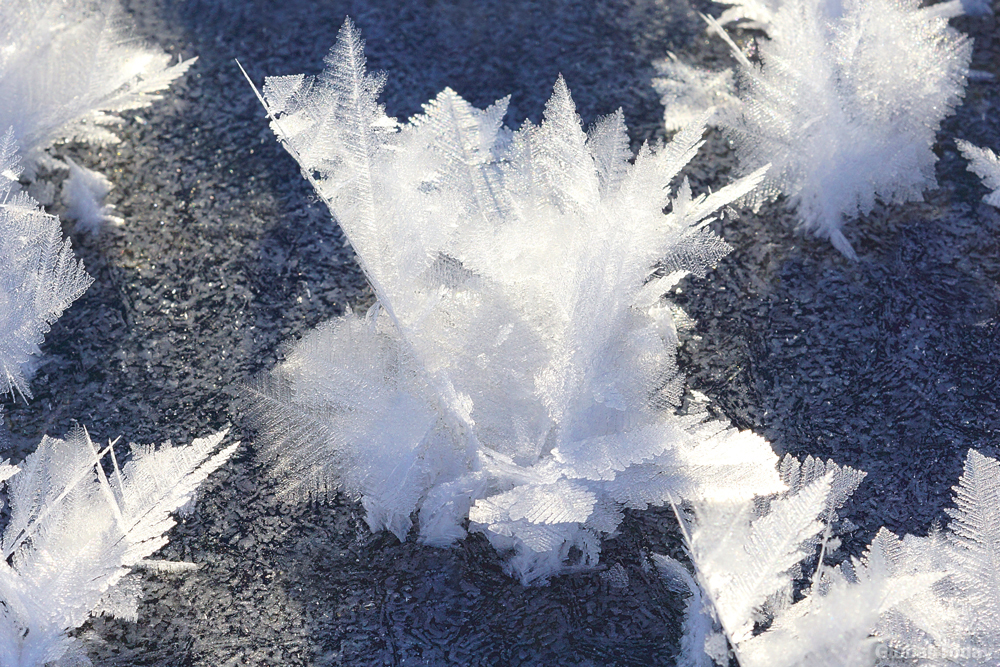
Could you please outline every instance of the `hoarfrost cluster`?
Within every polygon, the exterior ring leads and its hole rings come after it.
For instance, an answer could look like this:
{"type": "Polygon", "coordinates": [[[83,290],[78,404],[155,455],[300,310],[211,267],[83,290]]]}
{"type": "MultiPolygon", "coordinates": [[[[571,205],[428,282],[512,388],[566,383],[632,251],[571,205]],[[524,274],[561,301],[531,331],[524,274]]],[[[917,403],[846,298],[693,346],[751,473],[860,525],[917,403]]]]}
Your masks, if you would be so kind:
{"type": "MultiPolygon", "coordinates": [[[[102,613],[135,620],[141,587],[134,568],[159,566],[148,558],[168,541],[164,534],[175,524],[169,515],[188,504],[199,484],[233,454],[238,443],[219,448],[224,432],[196,441],[187,447],[132,447],[130,460],[120,469],[112,444],[100,452],[82,427],[63,440],[46,437],[18,467],[0,463],[0,481],[5,481],[11,511],[0,538],[0,664],[21,667],[90,664],[81,641],[66,634],[81,626],[91,613],[102,613]],[[105,474],[102,459],[110,458],[112,473],[105,474]]],[[[0,143],[0,393],[31,398],[29,383],[39,346],[50,326],[93,282],[75,257],[56,217],[46,214],[26,193],[18,191],[19,162],[12,130],[0,143]]],[[[6,443],[6,427],[0,423],[0,438],[6,443]]]]}
{"type": "Polygon", "coordinates": [[[502,126],[507,99],[479,111],[447,88],[405,125],[387,116],[376,100],[386,78],[366,73],[359,32],[347,22],[319,77],[291,76],[268,78],[262,95],[275,132],[300,165],[343,229],[379,301],[363,318],[351,313],[322,325],[299,342],[283,365],[257,387],[261,421],[276,470],[291,493],[337,488],[362,500],[372,530],[387,529],[405,540],[415,511],[419,514],[421,542],[442,546],[464,536],[464,520],[510,556],[509,569],[525,582],[542,580],[568,566],[596,564],[602,535],[613,532],[622,518],[621,508],[663,504],[671,497],[752,497],[761,488],[761,464],[774,458],[769,446],[758,437],[700,417],[678,418],[669,411],[683,387],[676,366],[673,309],[659,297],[688,272],[702,272],[730,249],[705,225],[720,208],[749,192],[762,179],[763,169],[709,195],[694,196],[686,180],[669,187],[701,144],[702,124],[694,123],[661,148],[644,147],[632,163],[622,113],[609,114],[585,134],[564,80],[557,81],[540,126],[526,123],[515,133],[502,126]]]}
{"type": "Polygon", "coordinates": [[[957,140],[956,143],[962,154],[969,162],[968,170],[980,177],[984,186],[991,191],[982,199],[987,203],[1000,209],[1000,157],[988,148],[981,148],[962,140],[957,140]]]}
{"type": "Polygon", "coordinates": [[[917,0],[888,0],[829,2],[802,0],[737,2],[710,26],[729,43],[738,62],[736,84],[729,92],[719,86],[725,73],[699,72],[682,63],[663,61],[659,85],[667,107],[679,98],[693,109],[710,102],[719,106],[712,120],[731,135],[744,173],[771,164],[763,185],[747,199],[755,207],[783,195],[795,210],[799,227],[828,240],[849,259],[857,256],[842,230],[845,221],[870,212],[877,200],[890,204],[922,200],[924,190],[936,187],[934,143],[942,119],[953,111],[963,95],[972,45],[966,37],[948,25],[948,18],[963,11],[959,2],[922,8],[917,0]],[[754,63],[726,35],[721,24],[732,22],[766,31],[767,38],[758,40],[754,63]]]}
{"type": "Polygon", "coordinates": [[[120,469],[111,444],[100,450],[81,427],[62,440],[45,436],[35,451],[18,466],[0,463],[0,479],[6,480],[11,515],[0,540],[3,551],[0,572],[0,664],[16,667],[90,664],[81,641],[66,634],[82,625],[92,612],[136,620],[141,587],[134,570],[143,567],[175,569],[148,558],[168,541],[165,534],[175,523],[171,515],[190,502],[199,484],[233,454],[240,443],[219,447],[226,433],[220,432],[186,446],[133,446],[130,460],[120,469]],[[106,474],[101,461],[108,456],[112,462],[111,474],[106,474]]]}
{"type": "MultiPolygon", "coordinates": [[[[122,122],[120,113],[144,107],[161,98],[159,94],[188,69],[195,58],[170,65],[170,55],[148,47],[135,37],[131,21],[116,0],[17,0],[0,3],[0,125],[0,132],[13,127],[14,138],[23,152],[26,176],[34,181],[39,167],[71,171],[71,185],[61,193],[70,215],[84,231],[97,232],[105,224],[122,222],[102,201],[111,185],[104,176],[73,163],[63,163],[45,152],[56,142],[78,141],[104,146],[120,141],[113,128],[122,122]]],[[[46,199],[54,195],[50,188],[36,187],[35,194],[46,199]]]]}
{"type": "MultiPolygon", "coordinates": [[[[986,6],[973,0],[922,7],[914,0],[742,0],[709,23],[733,47],[738,71],[704,72],[671,55],[657,66],[672,139],[632,154],[621,109],[584,132],[566,81],[558,77],[540,125],[504,126],[508,98],[478,110],[448,87],[405,123],[388,116],[378,100],[387,76],[368,72],[359,31],[347,19],[320,75],[271,76],[259,95],[277,135],[344,232],[378,301],[364,314],[348,312],[318,326],[289,348],[283,363],[248,387],[266,466],[292,498],[340,491],[361,501],[369,528],[410,538],[444,547],[477,530],[504,556],[507,571],[526,585],[599,562],[602,538],[617,531],[625,509],[669,504],[677,514],[691,566],[666,556],[653,557],[669,584],[688,598],[679,665],[728,665],[731,651],[741,666],[875,664],[877,643],[896,651],[921,649],[925,664],[954,664],[955,649],[972,664],[991,664],[1000,640],[1000,463],[970,449],[947,530],[920,537],[879,531],[863,557],[828,563],[849,523],[837,515],[865,474],[827,460],[779,458],[764,439],[697,410],[679,411],[684,384],[675,356],[683,313],[663,296],[687,274],[702,275],[731,250],[708,226],[729,206],[787,197],[802,226],[854,258],[842,225],[876,204],[918,200],[935,183],[934,133],[963,95],[972,44],[946,21],[986,6]],[[736,144],[743,176],[709,194],[695,194],[681,172],[698,151],[706,124],[722,125],[736,144]],[[767,33],[752,62],[721,28],[733,23],[767,33]]],[[[121,221],[104,201],[112,184],[98,173],[45,153],[56,141],[115,142],[120,113],[145,106],[190,66],[140,44],[115,0],[29,0],[0,6],[0,129],[10,127],[0,144],[0,393],[31,398],[32,360],[50,326],[92,283],[54,218],[18,185],[48,170],[68,171],[61,193],[68,214],[84,232],[121,221]]],[[[234,454],[222,431],[184,447],[133,447],[121,467],[112,444],[100,449],[81,428],[61,440],[47,437],[19,466],[0,464],[11,509],[0,542],[0,665],[88,664],[83,640],[68,635],[94,613],[136,619],[139,568],[185,569],[150,559],[203,480],[234,454]]],[[[1000,170],[995,152],[960,140],[957,145],[989,192],[984,201],[1000,208],[1000,170]]],[[[54,187],[35,182],[31,191],[54,198],[54,187]]]]}
{"type": "MultiPolygon", "coordinates": [[[[296,495],[337,490],[361,499],[371,530],[387,529],[406,540],[417,515],[420,541],[441,547],[465,536],[465,521],[508,555],[507,569],[524,583],[543,582],[554,573],[597,563],[601,538],[618,528],[623,507],[671,504],[678,513],[694,572],[670,557],[655,557],[667,579],[689,597],[680,665],[727,665],[731,649],[741,665],[876,664],[876,646],[974,647],[981,656],[993,632],[971,619],[976,586],[996,589],[988,556],[1000,525],[995,516],[1000,479],[985,458],[970,451],[951,534],[922,538],[879,531],[863,558],[829,564],[842,524],[836,512],[861,483],[865,473],[829,462],[777,458],[764,440],[721,423],[673,411],[683,385],[674,361],[676,309],[660,298],[682,275],[703,271],[728,250],[704,225],[718,209],[740,199],[757,205],[782,193],[790,195],[804,226],[828,237],[848,257],[854,254],[840,229],[845,218],[870,210],[876,199],[907,202],[934,184],[934,131],[962,93],[971,44],[945,23],[959,5],[924,10],[905,2],[837,8],[801,3],[749,8],[724,18],[752,19],[772,35],[756,67],[740,53],[743,96],[733,96],[727,74],[706,75],[672,58],[661,66],[660,91],[678,106],[679,130],[668,144],[630,158],[620,111],[583,133],[565,82],[558,80],[541,125],[504,129],[505,100],[478,111],[448,88],[405,124],[387,116],[377,101],[386,77],[367,74],[360,35],[348,20],[320,75],[268,78],[261,97],[274,131],[343,228],[379,301],[363,318],[350,313],[322,325],[291,348],[285,362],[252,388],[266,456],[288,492],[296,495]],[[700,144],[704,124],[722,119],[740,140],[746,177],[709,196],[693,197],[686,180],[669,187],[700,144]]],[[[991,188],[989,154],[961,146],[991,188]]]]}
{"type": "MultiPolygon", "coordinates": [[[[121,9],[114,1],[29,1],[0,3],[0,127],[5,129],[0,145],[0,394],[31,399],[30,381],[42,341],[50,326],[94,281],[75,257],[58,218],[43,211],[40,203],[23,190],[19,179],[36,180],[40,168],[70,171],[63,187],[63,200],[78,229],[95,232],[108,222],[121,222],[103,201],[111,186],[106,178],[67,159],[65,164],[44,152],[55,142],[73,140],[104,144],[119,141],[111,128],[122,120],[116,114],[150,104],[192,61],[168,66],[169,57],[138,44],[121,9]]],[[[165,534],[174,524],[171,514],[189,505],[199,484],[234,453],[239,443],[220,447],[225,431],[182,447],[132,446],[128,461],[120,468],[112,443],[100,451],[85,430],[78,427],[63,440],[46,436],[20,466],[0,463],[0,476],[10,508],[0,540],[0,664],[12,667],[89,666],[84,639],[69,635],[95,613],[135,620],[142,590],[137,568],[175,571],[195,567],[188,563],[162,563],[149,557],[167,542],[165,534]]],[[[55,187],[35,180],[30,191],[51,196],[55,187]]],[[[0,420],[0,441],[9,444],[5,425],[0,420]]]]}

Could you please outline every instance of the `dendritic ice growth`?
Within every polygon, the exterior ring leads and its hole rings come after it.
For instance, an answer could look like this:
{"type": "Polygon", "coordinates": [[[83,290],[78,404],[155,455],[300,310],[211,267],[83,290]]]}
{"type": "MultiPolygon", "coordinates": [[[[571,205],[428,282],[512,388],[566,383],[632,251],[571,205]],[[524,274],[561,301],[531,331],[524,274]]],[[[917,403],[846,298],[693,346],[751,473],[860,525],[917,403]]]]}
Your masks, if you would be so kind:
{"type": "Polygon", "coordinates": [[[863,557],[834,565],[826,564],[828,548],[836,545],[836,510],[860,483],[864,473],[809,458],[802,466],[787,456],[779,470],[789,489],[767,502],[692,502],[680,517],[694,574],[680,562],[665,556],[653,557],[665,578],[689,598],[678,665],[705,667],[728,664],[731,649],[741,667],[794,667],[799,665],[874,667],[919,657],[921,665],[940,667],[947,665],[985,666],[998,663],[1000,638],[1000,464],[996,460],[969,449],[964,472],[954,491],[955,508],[947,510],[952,520],[947,532],[934,527],[926,537],[910,535],[900,538],[881,528],[863,557]],[[800,581],[801,594],[792,602],[796,581],[800,581]],[[812,574],[804,577],[803,566],[812,563],[812,574]]]}
{"type": "MultiPolygon", "coordinates": [[[[190,502],[200,484],[232,455],[240,443],[220,446],[227,432],[223,431],[184,446],[131,446],[131,459],[120,468],[111,444],[100,450],[81,427],[63,439],[44,437],[36,450],[17,467],[0,463],[0,478],[6,482],[11,514],[0,540],[3,551],[0,575],[0,664],[12,667],[89,665],[83,641],[66,634],[82,625],[90,615],[102,613],[135,621],[141,592],[135,568],[168,569],[148,558],[168,542],[165,534],[176,522],[171,516],[190,502]],[[110,458],[109,472],[105,473],[104,459],[110,458]]],[[[184,564],[168,564],[172,570],[184,564]]]]}
{"type": "Polygon", "coordinates": [[[989,204],[1000,209],[1000,157],[990,149],[978,147],[966,141],[957,139],[956,143],[963,156],[969,161],[968,170],[980,177],[984,186],[991,191],[982,200],[989,204]]]}
{"type": "Polygon", "coordinates": [[[20,172],[17,148],[11,131],[0,142],[0,395],[18,393],[26,397],[32,396],[28,382],[33,373],[35,356],[50,326],[70,304],[82,295],[92,282],[82,263],[74,258],[69,239],[63,239],[59,219],[43,212],[35,201],[18,189],[17,180],[20,172]]]}
{"type": "Polygon", "coordinates": [[[922,569],[943,571],[947,576],[938,585],[913,600],[895,614],[883,619],[878,630],[880,640],[901,656],[907,650],[929,657],[920,664],[936,667],[951,665],[975,666],[996,664],[1000,659],[1000,462],[971,448],[967,454],[963,475],[953,490],[954,507],[946,510],[951,519],[947,531],[933,530],[927,537],[911,538],[923,551],[922,569]]]}
{"type": "MultiPolygon", "coordinates": [[[[783,0],[712,0],[718,4],[730,6],[718,18],[719,25],[738,24],[739,28],[761,30],[773,37],[773,33],[778,29],[775,25],[774,16],[781,8],[789,3],[783,0]]],[[[927,5],[928,15],[943,18],[951,18],[963,15],[978,16],[993,13],[988,0],[944,0],[946,1],[927,5]]],[[[834,14],[843,8],[835,4],[824,8],[827,14],[834,14]]]]}
{"type": "MultiPolygon", "coordinates": [[[[148,106],[195,61],[190,59],[170,65],[171,56],[146,45],[136,38],[131,22],[116,0],[13,0],[0,3],[0,100],[0,129],[13,128],[14,136],[23,151],[26,175],[33,180],[39,164],[54,169],[68,168],[44,151],[57,142],[75,140],[99,145],[114,144],[120,140],[112,129],[122,122],[120,113],[148,106]]],[[[67,202],[74,212],[91,216],[78,219],[85,229],[92,231],[115,218],[102,209],[101,176],[93,173],[87,180],[77,176],[77,187],[70,192],[84,200],[73,209],[76,199],[67,202]],[[97,187],[89,192],[79,186],[92,182],[97,187]]]]}
{"type": "Polygon", "coordinates": [[[516,133],[503,126],[506,98],[481,111],[447,88],[405,124],[387,116],[377,101],[386,77],[367,73],[360,34],[348,19],[319,76],[268,77],[261,97],[275,132],[328,206],[352,245],[378,300],[364,317],[349,313],[319,326],[291,348],[284,363],[252,388],[262,452],[290,494],[337,490],[362,500],[371,530],[387,529],[405,540],[416,513],[422,543],[444,546],[466,536],[466,521],[508,555],[509,571],[526,583],[541,582],[567,567],[596,564],[602,536],[614,531],[622,518],[621,506],[640,508],[682,497],[748,498],[780,489],[773,452],[763,439],[700,416],[680,418],[671,411],[684,386],[676,365],[675,310],[660,297],[686,273],[702,273],[730,250],[706,225],[719,209],[749,192],[763,177],[763,169],[709,195],[693,196],[686,179],[670,186],[701,144],[703,121],[681,131],[665,147],[643,147],[633,161],[621,112],[611,113],[585,134],[565,81],[558,79],[539,126],[526,121],[516,133]]]}
{"type": "Polygon", "coordinates": [[[654,87],[661,96],[661,102],[665,108],[664,123],[667,131],[675,131],[701,119],[706,113],[711,112],[708,123],[714,125],[719,124],[715,117],[729,113],[740,105],[740,101],[736,94],[733,69],[727,68],[716,72],[688,65],[668,51],[667,57],[653,63],[658,75],[652,81],[654,87]]]}
{"type": "Polygon", "coordinates": [[[907,601],[925,594],[946,575],[939,569],[925,567],[926,550],[912,538],[901,540],[883,528],[862,558],[832,566],[825,564],[826,551],[836,544],[837,511],[865,477],[858,471],[809,458],[802,464],[787,455],[781,466],[781,477],[789,488],[765,502],[692,502],[687,513],[679,513],[694,574],[674,558],[653,556],[662,573],[682,592],[689,596],[678,664],[688,667],[728,666],[732,650],[740,667],[852,666],[875,665],[875,637],[882,619],[902,608],[907,601]],[[796,601],[793,595],[797,579],[809,582],[796,601]],[[802,570],[811,564],[811,575],[802,570]]]}
{"type": "MultiPolygon", "coordinates": [[[[963,95],[971,52],[971,41],[948,25],[948,17],[962,12],[960,2],[923,8],[917,0],[849,0],[842,2],[791,0],[777,2],[753,0],[739,3],[721,16],[725,23],[745,19],[744,26],[765,29],[768,38],[758,40],[753,63],[711,18],[708,22],[730,45],[738,62],[735,90],[741,104],[726,103],[712,120],[732,136],[743,173],[771,164],[764,182],[747,200],[755,206],[782,195],[787,196],[802,229],[828,239],[847,257],[857,258],[842,229],[847,220],[870,212],[877,200],[892,204],[921,200],[924,190],[936,187],[934,143],[942,119],[952,112],[963,95]]],[[[693,89],[684,99],[726,98],[716,75],[696,72],[686,77],[693,89]]],[[[665,104],[678,96],[671,87],[664,92],[665,104]]]]}

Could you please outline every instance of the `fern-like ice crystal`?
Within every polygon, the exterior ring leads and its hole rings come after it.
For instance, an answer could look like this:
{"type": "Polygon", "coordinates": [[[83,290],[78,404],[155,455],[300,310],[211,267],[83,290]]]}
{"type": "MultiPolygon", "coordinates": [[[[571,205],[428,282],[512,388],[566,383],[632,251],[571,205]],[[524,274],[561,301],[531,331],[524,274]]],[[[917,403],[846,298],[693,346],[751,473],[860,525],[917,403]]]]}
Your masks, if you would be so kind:
{"type": "Polygon", "coordinates": [[[75,140],[100,144],[117,143],[119,139],[110,128],[121,122],[118,113],[146,106],[159,98],[158,94],[188,69],[194,59],[170,65],[170,55],[148,48],[135,38],[130,22],[116,0],[27,0],[23,2],[6,2],[0,5],[0,42],[5,46],[0,52],[0,128],[14,127],[15,138],[25,153],[27,168],[33,169],[43,150],[58,140],[75,140]]]}
{"type": "Polygon", "coordinates": [[[35,355],[39,354],[39,347],[50,326],[72,302],[82,295],[92,281],[81,263],[74,258],[69,239],[64,240],[58,218],[45,214],[34,200],[19,190],[17,179],[20,172],[13,132],[8,132],[0,142],[0,395],[18,393],[27,397],[32,396],[28,382],[33,372],[35,355]]]}
{"type": "MultiPolygon", "coordinates": [[[[11,127],[23,153],[26,175],[33,180],[38,164],[61,169],[68,167],[44,152],[57,141],[79,141],[101,145],[119,142],[113,127],[122,123],[120,113],[148,106],[177,78],[191,66],[195,58],[171,65],[169,55],[145,45],[135,37],[133,25],[117,0],[11,0],[0,3],[0,105],[0,129],[11,127]]],[[[97,231],[106,223],[119,221],[102,202],[109,186],[105,178],[79,165],[70,166],[75,183],[63,193],[69,216],[85,231],[97,231]]]]}
{"type": "Polygon", "coordinates": [[[171,515],[187,504],[203,480],[233,454],[239,443],[219,447],[226,433],[220,432],[186,446],[132,446],[131,459],[120,469],[111,445],[100,451],[83,428],[72,431],[65,440],[45,437],[34,452],[17,467],[0,465],[0,478],[6,479],[11,514],[0,541],[4,556],[0,566],[0,664],[12,667],[40,667],[73,658],[76,665],[86,658],[79,641],[66,634],[80,626],[91,613],[107,613],[134,619],[141,588],[129,573],[168,541],[165,534],[175,523],[171,515]],[[110,472],[105,473],[104,458],[110,457],[110,472]]]}
{"type": "Polygon", "coordinates": [[[877,640],[887,621],[922,603],[948,574],[929,548],[918,538],[901,539],[882,529],[862,557],[831,567],[826,564],[825,551],[831,543],[831,527],[838,509],[860,483],[865,473],[810,458],[802,463],[786,455],[779,470],[789,489],[767,502],[692,502],[693,516],[681,516],[694,576],[679,562],[663,555],[654,558],[663,575],[689,598],[678,664],[693,667],[728,666],[730,647],[741,667],[874,666],[877,640]],[[804,577],[802,566],[814,558],[818,546],[821,550],[812,573],[804,577]],[[808,580],[796,599],[796,581],[808,580]]]}
{"type": "Polygon", "coordinates": [[[1000,157],[989,148],[981,148],[962,140],[957,140],[956,143],[964,157],[969,161],[968,170],[980,177],[984,186],[991,191],[982,200],[989,204],[1000,209],[1000,157]]]}
{"type": "Polygon", "coordinates": [[[759,438],[701,418],[676,418],[669,410],[682,389],[675,359],[674,309],[659,298],[687,272],[702,273],[730,249],[705,226],[717,210],[749,192],[762,177],[762,170],[708,196],[694,196],[685,179],[674,190],[669,186],[700,145],[701,122],[682,131],[665,147],[644,147],[633,160],[620,110],[583,132],[566,82],[558,79],[540,125],[525,123],[516,133],[503,126],[506,98],[481,111],[447,88],[405,124],[388,117],[377,101],[386,77],[367,73],[359,32],[347,21],[319,76],[268,77],[262,95],[273,129],[327,204],[352,245],[379,302],[363,317],[348,313],[308,333],[274,372],[254,387],[264,450],[289,491],[340,490],[362,500],[371,529],[388,529],[404,540],[417,513],[423,542],[444,546],[465,535],[465,521],[511,555],[508,568],[525,582],[542,581],[565,567],[596,563],[601,536],[616,530],[622,508],[666,503],[670,497],[748,497],[781,489],[771,448],[759,438]]]}

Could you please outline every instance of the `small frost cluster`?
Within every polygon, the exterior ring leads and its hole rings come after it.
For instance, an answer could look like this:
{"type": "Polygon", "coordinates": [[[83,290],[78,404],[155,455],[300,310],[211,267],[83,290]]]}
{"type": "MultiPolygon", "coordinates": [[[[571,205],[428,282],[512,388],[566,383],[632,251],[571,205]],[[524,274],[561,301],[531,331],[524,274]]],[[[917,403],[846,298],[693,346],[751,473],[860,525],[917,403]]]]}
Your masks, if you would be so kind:
{"type": "Polygon", "coordinates": [[[876,201],[895,203],[921,200],[923,191],[936,186],[933,146],[941,120],[953,110],[963,94],[972,42],[947,25],[948,17],[962,10],[958,4],[922,8],[918,0],[845,0],[841,3],[794,0],[741,2],[722,16],[723,22],[746,20],[746,26],[765,29],[769,38],[758,41],[757,63],[751,62],[710,18],[710,23],[730,43],[739,63],[734,99],[718,89],[718,75],[692,73],[682,64],[664,61],[659,86],[668,105],[680,97],[690,107],[712,101],[721,105],[713,121],[725,128],[734,141],[741,167],[746,172],[771,164],[763,185],[748,200],[755,205],[784,194],[796,211],[799,227],[828,239],[848,258],[856,256],[842,229],[846,220],[871,211],[876,201]],[[676,90],[687,86],[692,89],[682,96],[676,90]]]}
{"type": "Polygon", "coordinates": [[[6,667],[79,666],[89,664],[82,641],[66,634],[82,625],[91,614],[106,614],[135,621],[142,586],[134,568],[151,568],[169,571],[194,567],[190,564],[147,560],[168,541],[164,534],[176,523],[171,516],[190,502],[200,483],[234,453],[239,442],[220,448],[225,431],[193,442],[190,446],[132,446],[132,458],[120,469],[111,444],[100,451],[83,428],[71,431],[66,440],[44,437],[35,451],[18,466],[0,463],[0,480],[5,480],[11,515],[0,539],[4,559],[0,560],[0,663],[6,667]],[[111,459],[111,473],[105,474],[102,459],[111,459]]]}
{"type": "Polygon", "coordinates": [[[974,173],[982,179],[983,185],[991,191],[982,199],[987,203],[1000,209],[1000,157],[990,149],[977,147],[967,141],[957,140],[957,144],[962,154],[969,162],[968,170],[974,173]]]}
{"type": "Polygon", "coordinates": [[[84,270],[83,264],[74,258],[69,239],[64,240],[58,218],[45,214],[34,200],[18,189],[19,161],[12,131],[0,141],[0,395],[18,393],[26,397],[32,396],[28,382],[33,373],[34,358],[39,352],[39,346],[50,326],[70,304],[83,294],[93,280],[84,270]]]}
{"type": "Polygon", "coordinates": [[[751,497],[761,489],[759,462],[774,457],[765,441],[717,422],[677,418],[667,409],[680,395],[673,311],[659,296],[688,272],[702,272],[729,250],[705,225],[717,210],[751,190],[763,175],[759,171],[708,196],[693,196],[685,179],[674,192],[668,187],[699,147],[702,124],[691,126],[658,150],[644,147],[632,163],[621,112],[605,117],[585,134],[564,80],[558,80],[540,126],[526,123],[515,133],[502,126],[507,99],[480,111],[447,88],[405,125],[387,116],[376,101],[385,77],[366,73],[362,42],[348,20],[319,77],[291,76],[268,78],[262,99],[279,139],[296,159],[347,235],[379,302],[363,318],[349,313],[324,324],[297,343],[281,366],[255,388],[263,446],[289,491],[340,490],[363,501],[369,525],[406,538],[416,512],[422,542],[444,546],[465,535],[465,520],[511,556],[507,566],[524,582],[541,581],[564,567],[597,562],[601,537],[618,527],[622,506],[641,508],[677,497],[751,497]]]}
{"type": "MultiPolygon", "coordinates": [[[[45,150],[59,141],[79,141],[101,145],[119,142],[112,128],[122,122],[119,113],[144,107],[160,98],[157,94],[188,69],[194,58],[170,66],[170,56],[147,47],[134,37],[130,22],[116,0],[13,0],[0,3],[0,78],[0,132],[13,127],[14,137],[22,149],[28,178],[34,179],[37,166],[71,170],[71,180],[62,193],[70,215],[82,229],[93,232],[108,222],[121,222],[102,201],[111,184],[103,176],[72,163],[67,166],[45,154],[45,150]]],[[[52,193],[39,186],[38,196],[52,193]]]]}
{"type": "MultiPolygon", "coordinates": [[[[70,168],[63,195],[70,215],[83,225],[99,225],[115,218],[101,202],[111,184],[105,178],[68,160],[64,166],[42,152],[54,142],[67,139],[109,144],[118,140],[109,128],[121,120],[114,114],[146,105],[191,63],[167,66],[168,57],[135,44],[115,2],[86,0],[19,0],[0,4],[0,127],[9,128],[0,140],[0,395],[32,396],[28,382],[33,370],[33,358],[50,326],[93,282],[63,236],[59,219],[42,211],[38,202],[20,189],[21,165],[17,143],[26,151],[24,163],[32,178],[38,166],[70,168]]],[[[0,477],[9,506],[0,541],[0,664],[6,667],[89,666],[83,639],[69,636],[92,614],[108,614],[135,621],[142,587],[135,568],[173,570],[194,568],[190,563],[165,563],[148,558],[168,541],[164,534],[175,524],[170,515],[189,505],[199,484],[233,454],[239,443],[220,447],[225,431],[182,447],[132,446],[129,461],[120,468],[112,445],[99,451],[84,429],[76,429],[64,440],[46,437],[19,466],[0,463],[0,477]]],[[[0,411],[0,442],[7,436],[0,411]]]]}
{"type": "MultiPolygon", "coordinates": [[[[83,624],[90,614],[104,613],[135,621],[141,588],[139,578],[130,572],[137,567],[184,569],[187,564],[160,564],[147,558],[168,542],[165,533],[175,524],[170,514],[188,505],[201,482],[232,455],[239,443],[220,448],[224,432],[194,442],[188,447],[132,447],[130,461],[120,469],[112,445],[99,452],[84,429],[77,429],[64,441],[48,437],[18,466],[0,463],[0,482],[5,482],[10,511],[0,541],[0,665],[13,667],[72,666],[90,665],[82,642],[67,635],[83,624]],[[105,474],[103,459],[110,457],[111,475],[105,474]]],[[[45,214],[27,194],[17,191],[18,159],[12,131],[0,141],[0,394],[31,395],[28,381],[39,346],[50,325],[93,281],[73,254],[68,239],[63,239],[58,218],[45,214]]],[[[0,423],[0,441],[6,440],[6,429],[0,423]]]]}
{"type": "Polygon", "coordinates": [[[882,528],[863,557],[831,566],[825,563],[826,550],[835,545],[836,511],[861,482],[864,473],[809,458],[802,464],[786,456],[778,473],[788,489],[767,502],[691,502],[691,513],[681,517],[694,576],[679,562],[663,555],[654,557],[663,575],[688,597],[679,665],[696,667],[728,666],[730,647],[741,667],[872,666],[911,656],[923,656],[922,665],[994,665],[1000,657],[1000,577],[996,554],[1000,552],[1000,463],[970,449],[962,478],[954,489],[956,507],[947,511],[953,519],[947,534],[935,529],[928,537],[898,537],[882,528]],[[798,600],[792,601],[796,579],[808,581],[798,600]],[[804,576],[803,567],[812,563],[812,576],[804,576]]]}
{"type": "Polygon", "coordinates": [[[33,370],[33,360],[48,328],[92,281],[73,257],[69,240],[63,241],[59,220],[42,212],[40,205],[52,204],[53,187],[36,181],[28,190],[48,200],[40,202],[20,191],[19,178],[35,179],[38,166],[69,169],[62,191],[67,217],[77,221],[77,228],[94,233],[105,224],[122,222],[103,201],[112,186],[105,177],[68,159],[63,164],[44,152],[56,142],[72,140],[108,145],[119,140],[111,129],[122,121],[117,113],[150,105],[166,87],[192,64],[193,59],[169,66],[169,55],[153,51],[139,43],[116,0],[32,0],[0,3],[0,97],[0,130],[5,133],[0,143],[0,387],[0,395],[18,393],[30,398],[28,382],[33,370]]]}
{"type": "Polygon", "coordinates": [[[653,79],[653,86],[661,96],[661,101],[665,108],[664,123],[667,131],[676,131],[703,117],[706,113],[710,113],[709,122],[714,124],[719,122],[714,116],[729,109],[736,108],[740,103],[735,91],[734,72],[730,69],[718,71],[710,71],[688,65],[668,51],[667,58],[653,63],[660,76],[653,79]]]}

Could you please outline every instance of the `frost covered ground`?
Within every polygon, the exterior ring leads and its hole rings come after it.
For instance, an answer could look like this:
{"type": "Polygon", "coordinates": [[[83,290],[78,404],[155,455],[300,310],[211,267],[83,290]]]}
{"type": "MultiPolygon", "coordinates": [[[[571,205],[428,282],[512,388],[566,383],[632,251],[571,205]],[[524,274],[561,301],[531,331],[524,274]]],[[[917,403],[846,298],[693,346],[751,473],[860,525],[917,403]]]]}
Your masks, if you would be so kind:
{"type": "MultiPolygon", "coordinates": [[[[669,50],[698,65],[730,65],[725,44],[706,35],[698,11],[717,11],[711,4],[672,0],[386,2],[187,0],[127,1],[143,35],[171,53],[200,59],[157,105],[128,115],[121,144],[103,151],[69,144],[58,151],[110,176],[122,229],[72,240],[95,282],[48,334],[31,401],[7,405],[16,457],[46,435],[63,436],[76,421],[87,426],[94,439],[185,442],[232,422],[245,442],[253,439],[239,415],[238,386],[277,363],[284,345],[349,305],[366,304],[371,298],[338,230],[273,135],[234,57],[258,84],[268,75],[318,72],[346,14],[365,34],[369,68],[388,71],[384,100],[388,114],[405,119],[447,85],[481,108],[511,93],[508,122],[539,119],[558,73],[563,73],[586,124],[622,106],[634,146],[662,135],[662,108],[650,83],[653,61],[669,50]]],[[[718,229],[736,250],[705,278],[684,281],[676,297],[697,324],[679,351],[691,388],[708,395],[719,414],[768,438],[779,452],[826,457],[869,473],[844,514],[860,527],[842,549],[857,556],[879,527],[919,534],[940,520],[969,446],[997,457],[1000,425],[1000,211],[981,203],[984,191],[955,149],[954,138],[1000,149],[1000,82],[970,82],[964,103],[938,134],[938,189],[919,204],[881,208],[844,228],[861,261],[851,264],[825,242],[798,236],[780,205],[724,222],[718,229]]],[[[604,542],[603,571],[558,577],[547,587],[526,589],[502,573],[497,555],[481,537],[473,536],[451,551],[369,534],[359,507],[342,502],[304,507],[279,505],[248,447],[207,482],[195,514],[174,531],[164,557],[194,560],[203,568],[187,575],[148,575],[139,624],[97,619],[87,627],[106,641],[94,662],[109,665],[672,665],[681,614],[681,602],[645,564],[649,552],[679,554],[670,511],[630,513],[617,537],[604,542]]],[[[1000,76],[1000,36],[995,16],[952,21],[975,39],[972,67],[1000,76]]],[[[696,190],[725,181],[733,159],[724,141],[712,135],[690,171],[696,190]]]]}

